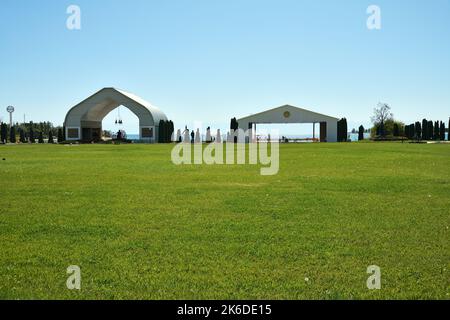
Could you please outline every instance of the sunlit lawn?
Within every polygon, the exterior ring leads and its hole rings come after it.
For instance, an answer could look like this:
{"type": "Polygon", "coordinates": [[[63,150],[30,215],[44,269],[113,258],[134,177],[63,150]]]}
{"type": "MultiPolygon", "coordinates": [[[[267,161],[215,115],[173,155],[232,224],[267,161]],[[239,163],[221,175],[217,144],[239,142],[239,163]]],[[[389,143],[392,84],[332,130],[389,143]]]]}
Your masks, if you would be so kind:
{"type": "Polygon", "coordinates": [[[450,299],[450,145],[422,145],[394,143],[350,143],[346,144],[320,144],[282,145],[280,149],[280,172],[274,176],[260,176],[258,166],[174,166],[170,159],[171,145],[85,145],[79,146],[45,145],[0,146],[0,298],[5,299],[130,299],[403,299],[450,299]],[[66,268],[70,265],[80,265],[82,274],[82,291],[71,291],[66,288],[66,268]],[[366,285],[368,265],[380,266],[382,274],[382,290],[368,290],[366,285]]]}

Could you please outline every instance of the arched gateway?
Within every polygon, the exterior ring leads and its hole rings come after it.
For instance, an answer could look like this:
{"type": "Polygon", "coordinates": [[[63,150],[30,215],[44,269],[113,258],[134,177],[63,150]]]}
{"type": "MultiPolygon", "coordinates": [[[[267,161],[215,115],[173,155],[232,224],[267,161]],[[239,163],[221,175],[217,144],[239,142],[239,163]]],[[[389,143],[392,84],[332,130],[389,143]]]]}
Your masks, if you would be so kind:
{"type": "Polygon", "coordinates": [[[101,138],[102,126],[102,121],[105,116],[113,110],[122,105],[131,110],[139,118],[139,135],[140,139],[150,142],[158,142],[158,130],[160,120],[168,121],[166,115],[161,111],[136,95],[114,88],[104,88],[70,109],[66,116],[64,121],[66,140],[71,140],[76,141],[80,140],[87,141],[97,140],[101,138]]]}

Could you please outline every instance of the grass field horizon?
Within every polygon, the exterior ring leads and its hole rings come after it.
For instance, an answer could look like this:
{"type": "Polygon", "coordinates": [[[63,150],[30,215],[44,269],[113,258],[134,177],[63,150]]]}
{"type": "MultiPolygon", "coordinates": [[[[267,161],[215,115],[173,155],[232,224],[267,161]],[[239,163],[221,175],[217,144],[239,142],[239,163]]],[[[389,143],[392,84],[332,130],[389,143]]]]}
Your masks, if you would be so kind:
{"type": "Polygon", "coordinates": [[[280,170],[276,176],[261,176],[257,165],[174,166],[170,160],[171,145],[28,145],[0,146],[0,177],[3,184],[0,209],[0,299],[450,299],[450,289],[450,145],[440,144],[362,143],[326,143],[322,144],[280,144],[280,170]],[[80,265],[82,274],[82,289],[74,292],[66,288],[68,265],[80,265]],[[382,290],[368,290],[366,270],[371,264],[381,267],[382,290]]]}

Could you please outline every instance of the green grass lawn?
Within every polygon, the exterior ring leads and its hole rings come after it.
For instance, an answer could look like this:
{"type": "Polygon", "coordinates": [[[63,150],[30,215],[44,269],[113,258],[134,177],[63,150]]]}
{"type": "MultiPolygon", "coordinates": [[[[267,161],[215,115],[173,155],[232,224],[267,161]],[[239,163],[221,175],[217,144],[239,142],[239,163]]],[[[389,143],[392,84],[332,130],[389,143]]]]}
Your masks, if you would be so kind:
{"type": "Polygon", "coordinates": [[[450,299],[450,145],[424,145],[393,143],[350,143],[285,145],[280,146],[280,172],[274,176],[260,176],[259,166],[174,166],[170,159],[171,145],[84,145],[80,146],[36,145],[0,146],[0,177],[2,186],[0,194],[0,299],[364,299],[450,299]],[[82,291],[70,291],[66,287],[68,265],[80,265],[82,273],[82,291]],[[368,290],[366,285],[368,265],[379,265],[382,273],[382,290],[368,290]]]}

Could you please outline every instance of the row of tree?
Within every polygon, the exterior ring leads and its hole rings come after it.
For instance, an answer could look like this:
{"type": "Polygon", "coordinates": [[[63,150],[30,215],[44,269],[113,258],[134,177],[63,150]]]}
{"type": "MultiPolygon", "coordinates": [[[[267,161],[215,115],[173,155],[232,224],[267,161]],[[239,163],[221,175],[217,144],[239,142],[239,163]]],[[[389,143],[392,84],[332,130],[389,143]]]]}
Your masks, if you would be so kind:
{"type": "MultiPolygon", "coordinates": [[[[372,138],[382,138],[382,139],[391,137],[396,138],[401,137],[405,137],[412,140],[445,140],[446,127],[444,122],[440,121],[435,121],[435,122],[424,119],[409,125],[404,125],[402,122],[394,120],[390,105],[383,103],[379,103],[377,108],[374,109],[374,116],[371,118],[374,125],[371,132],[372,138]]],[[[450,120],[449,122],[449,128],[450,126],[450,120]]]]}
{"type": "Polygon", "coordinates": [[[158,133],[158,142],[161,143],[168,143],[172,142],[172,138],[174,131],[174,124],[171,120],[169,121],[160,120],[159,124],[158,133]]]}
{"type": "MultiPolygon", "coordinates": [[[[31,122],[29,126],[19,125],[16,132],[16,126],[9,127],[6,123],[0,123],[0,142],[3,143],[8,143],[6,142],[14,143],[18,142],[23,143],[35,143],[37,138],[38,143],[44,143],[44,139],[48,139],[48,143],[55,143],[54,129],[49,129],[45,135],[43,131],[35,131],[36,126],[34,126],[31,122]],[[28,130],[24,129],[24,128],[28,127],[28,130]]],[[[63,142],[64,140],[63,128],[59,127],[57,130],[57,142],[63,142]]]]}
{"type": "MultiPolygon", "coordinates": [[[[441,121],[428,121],[427,119],[423,119],[422,122],[418,121],[412,124],[405,126],[405,135],[408,139],[421,140],[432,140],[441,141],[445,140],[445,136],[446,130],[445,123],[441,121]]],[[[449,121],[449,128],[450,126],[450,119],[449,121]]]]}

